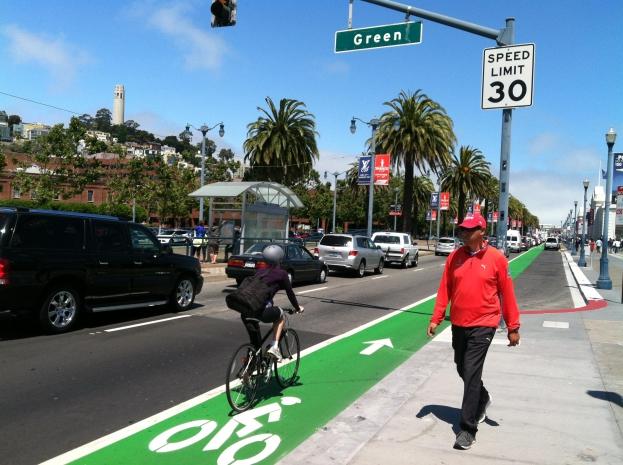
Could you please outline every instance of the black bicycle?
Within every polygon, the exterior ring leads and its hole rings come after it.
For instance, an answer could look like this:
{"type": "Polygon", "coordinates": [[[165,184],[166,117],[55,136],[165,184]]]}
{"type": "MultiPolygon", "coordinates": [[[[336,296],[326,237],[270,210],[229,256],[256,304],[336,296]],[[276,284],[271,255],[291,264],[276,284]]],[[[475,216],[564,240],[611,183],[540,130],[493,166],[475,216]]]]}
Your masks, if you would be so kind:
{"type": "Polygon", "coordinates": [[[282,355],[282,360],[278,362],[266,353],[266,341],[273,332],[272,328],[264,335],[259,348],[255,348],[251,343],[242,344],[235,352],[229,364],[226,379],[226,392],[228,401],[233,410],[240,412],[248,410],[253,404],[260,389],[270,381],[273,371],[277,382],[283,388],[289,387],[296,381],[300,362],[300,344],[297,332],[289,326],[288,316],[298,312],[290,308],[284,308],[285,325],[278,344],[282,355]]]}

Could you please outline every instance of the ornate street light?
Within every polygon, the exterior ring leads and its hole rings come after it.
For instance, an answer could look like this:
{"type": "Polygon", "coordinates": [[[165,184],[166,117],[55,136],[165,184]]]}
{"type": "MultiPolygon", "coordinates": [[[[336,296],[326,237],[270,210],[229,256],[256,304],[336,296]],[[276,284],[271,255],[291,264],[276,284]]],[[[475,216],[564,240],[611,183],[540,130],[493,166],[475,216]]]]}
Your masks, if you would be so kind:
{"type": "Polygon", "coordinates": [[[578,266],[583,267],[587,267],[585,256],[585,246],[584,248],[586,229],[586,208],[587,194],[587,190],[589,186],[589,180],[585,179],[583,182],[584,192],[584,204],[583,213],[582,220],[583,218],[582,225],[582,233],[580,247],[580,255],[578,263],[578,266]]]}
{"type": "MultiPolygon", "coordinates": [[[[225,135],[224,124],[221,122],[211,127],[204,124],[198,128],[195,127],[190,124],[187,124],[184,133],[189,139],[192,135],[190,128],[192,127],[198,130],[202,133],[201,159],[200,182],[200,187],[203,187],[205,178],[205,155],[206,137],[207,133],[218,126],[219,126],[219,135],[221,138],[225,135]]],[[[203,221],[204,205],[204,197],[199,198],[200,203],[199,214],[199,221],[203,221]]]]}
{"type": "Polygon", "coordinates": [[[600,274],[595,286],[599,289],[612,289],[612,282],[609,275],[608,252],[608,246],[609,224],[612,182],[613,156],[612,150],[616,140],[616,132],[611,127],[605,135],[608,151],[608,159],[606,189],[604,207],[604,216],[602,236],[602,253],[600,261],[600,274]]]}

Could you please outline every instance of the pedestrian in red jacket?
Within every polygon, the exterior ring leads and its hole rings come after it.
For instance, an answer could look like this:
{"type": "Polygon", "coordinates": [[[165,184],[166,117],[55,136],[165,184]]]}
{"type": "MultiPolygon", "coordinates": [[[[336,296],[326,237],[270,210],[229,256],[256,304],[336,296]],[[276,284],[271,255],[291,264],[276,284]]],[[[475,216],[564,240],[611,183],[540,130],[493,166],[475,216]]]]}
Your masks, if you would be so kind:
{"type": "Polygon", "coordinates": [[[488,246],[484,239],[486,231],[486,222],[480,214],[475,214],[470,218],[464,220],[459,226],[459,234],[465,245],[451,253],[446,262],[439,288],[433,313],[427,331],[429,338],[434,335],[437,327],[444,319],[447,305],[450,301],[450,318],[452,325],[452,345],[458,373],[463,380],[464,386],[460,425],[461,429],[457,435],[454,447],[458,449],[469,449],[474,441],[478,424],[486,419],[486,410],[491,403],[491,397],[481,380],[485,358],[499,322],[501,312],[508,328],[509,346],[516,346],[519,342],[519,312],[514,293],[513,285],[506,259],[496,248],[488,246]]]}

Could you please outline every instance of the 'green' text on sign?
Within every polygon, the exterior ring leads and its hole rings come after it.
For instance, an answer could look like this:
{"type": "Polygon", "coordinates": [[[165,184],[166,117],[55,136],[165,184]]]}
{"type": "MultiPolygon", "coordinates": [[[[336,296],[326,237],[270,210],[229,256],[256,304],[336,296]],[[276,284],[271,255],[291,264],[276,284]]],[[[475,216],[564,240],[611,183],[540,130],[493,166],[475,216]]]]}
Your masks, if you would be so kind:
{"type": "Polygon", "coordinates": [[[402,23],[357,29],[350,29],[336,32],[335,37],[335,53],[339,53],[374,48],[390,47],[406,45],[413,45],[421,43],[422,35],[422,22],[406,22],[402,23]]]}

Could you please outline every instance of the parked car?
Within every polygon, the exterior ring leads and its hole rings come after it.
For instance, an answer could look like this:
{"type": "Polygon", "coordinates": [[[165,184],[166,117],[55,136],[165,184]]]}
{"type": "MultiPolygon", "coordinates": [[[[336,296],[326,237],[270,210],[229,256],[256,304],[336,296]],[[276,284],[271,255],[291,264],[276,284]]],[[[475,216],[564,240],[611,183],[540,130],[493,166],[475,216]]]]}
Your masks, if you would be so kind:
{"type": "Polygon", "coordinates": [[[435,255],[448,255],[461,246],[460,242],[457,238],[451,237],[441,237],[437,242],[435,249],[435,255]]]}
{"type": "Polygon", "coordinates": [[[310,234],[305,238],[305,242],[319,242],[322,238],[324,235],[324,233],[318,232],[314,232],[310,234]]]}
{"type": "Polygon", "coordinates": [[[558,238],[553,236],[551,236],[546,239],[544,248],[546,249],[544,250],[560,250],[560,244],[558,238]]]}
{"type": "Polygon", "coordinates": [[[177,245],[185,245],[189,243],[192,239],[192,232],[188,230],[182,229],[163,229],[157,236],[157,237],[161,244],[170,245],[172,246],[177,245]]]}
{"type": "MultiPolygon", "coordinates": [[[[310,254],[308,250],[299,244],[288,243],[290,244],[276,244],[284,248],[285,255],[280,265],[288,272],[290,280],[293,284],[301,282],[316,282],[321,283],[326,281],[328,272],[328,267],[322,262],[310,254]]],[[[225,270],[228,277],[236,279],[237,284],[240,284],[246,277],[254,275],[256,271],[267,268],[269,265],[264,259],[262,253],[265,247],[272,243],[267,242],[261,242],[253,245],[246,250],[244,254],[232,255],[229,259],[225,270]]]]}
{"type": "Polygon", "coordinates": [[[384,252],[367,237],[363,236],[347,234],[325,234],[314,251],[324,263],[328,266],[329,270],[342,270],[353,271],[359,277],[364,277],[366,270],[374,270],[375,273],[379,274],[383,272],[384,264],[384,252]]]}
{"type": "Polygon", "coordinates": [[[417,266],[419,258],[419,250],[416,243],[412,243],[411,237],[409,234],[394,232],[377,232],[372,235],[372,241],[381,248],[385,254],[385,263],[398,263],[404,268],[410,266],[417,266]]]}
{"type": "Polygon", "coordinates": [[[503,250],[498,247],[497,238],[496,236],[489,236],[487,240],[488,244],[493,247],[500,249],[500,250],[504,255],[504,256],[508,258],[510,256],[510,252],[507,244],[503,244],[503,250]]]}
{"type": "Polygon", "coordinates": [[[59,333],[71,330],[84,313],[149,307],[169,304],[175,312],[189,309],[204,284],[198,259],[172,253],[170,246],[163,246],[152,232],[144,226],[109,216],[19,208],[0,208],[0,311],[34,314],[45,331],[59,333]]]}

